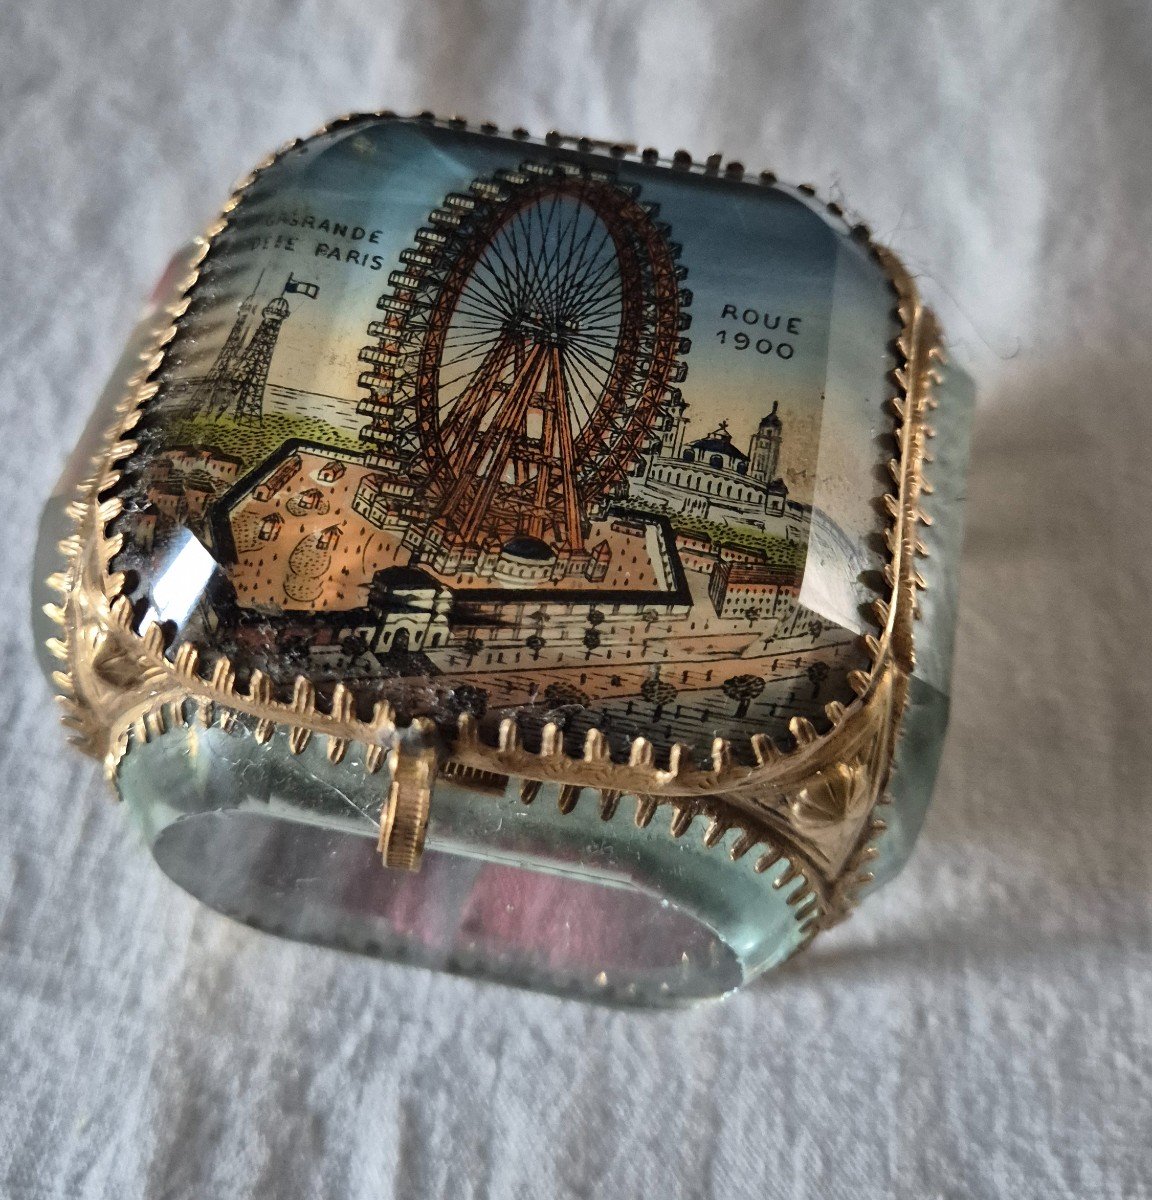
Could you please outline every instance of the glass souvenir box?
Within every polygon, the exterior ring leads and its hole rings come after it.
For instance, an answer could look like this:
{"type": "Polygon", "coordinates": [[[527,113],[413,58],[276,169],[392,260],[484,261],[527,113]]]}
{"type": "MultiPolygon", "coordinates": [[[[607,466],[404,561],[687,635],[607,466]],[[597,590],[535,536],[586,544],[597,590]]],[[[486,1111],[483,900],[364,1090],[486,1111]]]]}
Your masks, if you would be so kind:
{"type": "Polygon", "coordinates": [[[264,930],[373,955],[619,1003],[671,1005],[724,994],[800,949],[896,872],[909,853],[929,798],[947,718],[962,487],[972,400],[967,378],[945,363],[937,327],[898,260],[811,193],[727,164],[560,137],[377,114],[346,118],[274,155],[239,186],[211,230],[173,260],[43,517],[39,637],[77,744],[101,760],[164,872],[211,907],[264,930]]]}

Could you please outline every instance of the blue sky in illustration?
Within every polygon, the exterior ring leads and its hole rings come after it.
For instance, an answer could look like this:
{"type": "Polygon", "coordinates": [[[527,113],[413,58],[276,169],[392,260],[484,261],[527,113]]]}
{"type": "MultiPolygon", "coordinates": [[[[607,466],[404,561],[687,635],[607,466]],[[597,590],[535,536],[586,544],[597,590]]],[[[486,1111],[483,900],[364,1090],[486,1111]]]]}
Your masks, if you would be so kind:
{"type": "MultiPolygon", "coordinates": [[[[689,406],[687,439],[703,436],[724,419],[737,445],[744,449],[762,416],[778,401],[784,430],[780,468],[793,499],[818,506],[829,530],[841,530],[862,546],[877,526],[875,473],[881,439],[892,423],[884,412],[893,328],[893,296],[886,277],[864,249],[836,231],[807,203],[783,190],[599,158],[593,164],[639,186],[641,200],[657,203],[687,273],[682,285],[692,291],[688,378],[680,387],[689,406]],[[791,358],[735,348],[740,333],[791,343],[791,358]],[[780,319],[773,330],[724,314],[727,305],[780,319]],[[800,326],[797,334],[784,332],[789,318],[800,326]]],[[[357,413],[362,348],[376,342],[366,332],[403,252],[450,192],[466,192],[473,181],[522,163],[580,156],[525,142],[485,137],[420,123],[385,121],[335,132],[292,151],[261,176],[238,208],[235,225],[220,245],[205,323],[179,356],[181,374],[205,374],[227,333],[239,302],[254,289],[259,306],[278,293],[290,275],[320,289],[315,299],[295,293],[272,360],[266,407],[311,406],[354,437],[366,418],[357,413]],[[283,396],[284,386],[329,398],[322,402],[283,396]]],[[[851,628],[858,599],[853,573],[839,580],[818,569],[806,572],[805,600],[851,628]]],[[[814,529],[811,551],[819,560],[822,535],[814,529]]],[[[865,553],[858,568],[875,565],[865,553]]]]}
{"type": "MultiPolygon", "coordinates": [[[[821,420],[821,396],[830,382],[841,391],[853,354],[843,355],[845,343],[873,337],[874,313],[858,321],[857,303],[872,304],[864,288],[846,289],[842,278],[843,242],[803,201],[777,189],[598,159],[596,165],[614,167],[620,179],[641,185],[641,199],[658,203],[688,273],[683,285],[692,291],[689,372],[681,391],[690,405],[688,437],[699,437],[726,419],[737,444],[745,447],[760,418],[778,401],[785,431],[782,468],[796,498],[808,500],[821,420]],[[790,342],[792,358],[735,349],[735,333],[790,342]],[[726,304],[781,318],[774,331],[723,316],[726,304]],[[830,355],[830,330],[835,297],[839,354],[830,355]],[[782,333],[789,318],[798,319],[799,334],[782,333]],[[841,380],[831,382],[829,370],[840,370],[841,380]]],[[[293,151],[264,175],[241,206],[233,243],[246,249],[228,256],[234,268],[221,300],[226,313],[259,282],[260,303],[276,293],[290,274],[319,286],[319,297],[288,296],[293,313],[282,330],[268,382],[346,399],[349,424],[356,424],[360,349],[371,341],[366,331],[402,250],[415,244],[415,233],[449,192],[466,190],[473,180],[525,161],[573,156],[541,146],[479,136],[418,123],[389,121],[336,132],[293,151]],[[358,241],[299,224],[303,215],[364,230],[358,241]],[[359,261],[346,261],[351,248],[359,261]]],[[[201,347],[201,370],[220,342],[207,337],[201,347]]],[[[229,321],[220,321],[217,336],[222,341],[229,321]]]]}

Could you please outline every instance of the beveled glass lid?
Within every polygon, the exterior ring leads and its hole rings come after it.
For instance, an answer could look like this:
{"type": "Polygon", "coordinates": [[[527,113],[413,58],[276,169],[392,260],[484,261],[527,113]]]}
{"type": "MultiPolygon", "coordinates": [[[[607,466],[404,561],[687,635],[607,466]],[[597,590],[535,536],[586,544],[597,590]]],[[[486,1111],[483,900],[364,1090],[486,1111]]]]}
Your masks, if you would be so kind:
{"type": "Polygon", "coordinates": [[[662,756],[677,742],[704,758],[718,736],[743,758],[755,733],[787,742],[792,717],[821,721],[828,702],[852,700],[848,675],[871,665],[860,636],[876,625],[867,608],[881,592],[883,466],[890,454],[891,344],[900,327],[890,280],[865,243],[795,189],[418,121],[366,117],[299,144],[253,178],[213,240],[161,364],[118,490],[125,508],[113,527],[125,540],[113,568],[128,573],[140,625],[165,624],[171,650],[194,642],[206,667],[226,655],[241,679],[261,670],[281,697],[303,676],[322,694],[343,682],[362,711],[386,699],[403,722],[424,715],[446,728],[470,712],[488,737],[511,714],[530,749],[550,721],[575,748],[596,727],[617,759],[641,736],[662,756]]]}

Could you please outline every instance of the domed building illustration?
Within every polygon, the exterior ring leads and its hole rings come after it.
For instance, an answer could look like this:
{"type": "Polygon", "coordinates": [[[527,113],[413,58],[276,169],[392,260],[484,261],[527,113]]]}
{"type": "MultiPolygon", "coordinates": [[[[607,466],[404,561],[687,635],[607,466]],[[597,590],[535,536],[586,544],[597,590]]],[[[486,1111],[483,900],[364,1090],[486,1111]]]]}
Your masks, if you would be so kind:
{"type": "Polygon", "coordinates": [[[641,459],[630,480],[629,495],[673,512],[715,520],[784,515],[789,490],[777,473],[782,439],[782,426],[777,401],[760,421],[746,453],[735,444],[725,420],[707,434],[681,447],[684,404],[668,419],[653,452],[641,459]]]}
{"type": "Polygon", "coordinates": [[[379,655],[433,649],[447,643],[449,636],[449,616],[452,605],[452,594],[448,588],[422,570],[410,567],[390,567],[377,572],[369,592],[367,609],[368,623],[356,631],[367,640],[368,650],[379,655]]]}

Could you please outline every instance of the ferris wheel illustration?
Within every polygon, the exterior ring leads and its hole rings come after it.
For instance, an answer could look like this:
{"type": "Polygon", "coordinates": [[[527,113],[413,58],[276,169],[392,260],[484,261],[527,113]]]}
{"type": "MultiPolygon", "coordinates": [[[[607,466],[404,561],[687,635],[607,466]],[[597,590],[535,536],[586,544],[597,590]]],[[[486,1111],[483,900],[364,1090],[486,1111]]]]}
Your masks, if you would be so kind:
{"type": "Polygon", "coordinates": [[[542,545],[555,555],[582,556],[590,519],[621,492],[628,472],[665,421],[686,373],[690,293],[683,283],[686,273],[657,205],[642,200],[639,188],[578,162],[527,163],[472,183],[467,192],[449,194],[405,251],[379,306],[385,315],[368,327],[374,342],[359,355],[369,367],[359,379],[369,394],[358,407],[370,420],[361,433],[393,516],[422,521],[435,545],[454,547],[470,563],[487,547],[542,545]]]}

